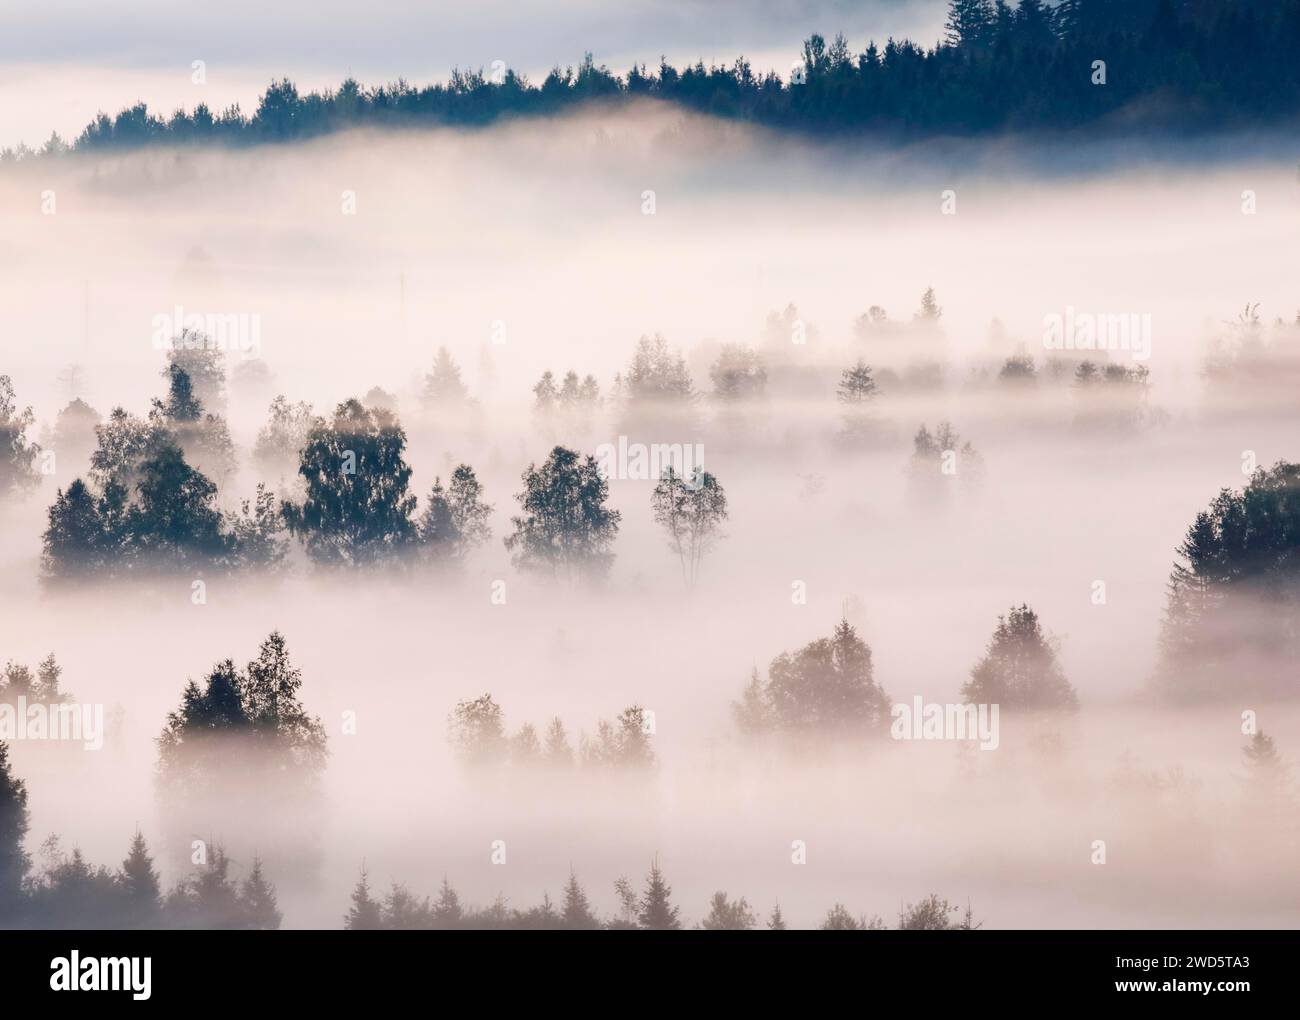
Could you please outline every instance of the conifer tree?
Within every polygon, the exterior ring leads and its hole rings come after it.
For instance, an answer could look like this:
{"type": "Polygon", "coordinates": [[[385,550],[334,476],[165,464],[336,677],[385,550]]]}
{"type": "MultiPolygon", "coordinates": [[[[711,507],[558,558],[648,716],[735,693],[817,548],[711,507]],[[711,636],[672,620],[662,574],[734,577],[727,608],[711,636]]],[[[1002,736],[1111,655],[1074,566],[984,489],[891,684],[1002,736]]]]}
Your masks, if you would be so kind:
{"type": "Polygon", "coordinates": [[[371,897],[366,868],[363,864],[359,879],[351,895],[351,906],[345,918],[345,928],[349,930],[378,930],[384,927],[381,904],[371,897]]]}
{"type": "Polygon", "coordinates": [[[125,897],[124,918],[127,927],[148,927],[156,925],[162,902],[160,880],[142,834],[138,829],[133,838],[128,855],[123,861],[117,880],[125,897]]]}
{"type": "Polygon", "coordinates": [[[23,887],[31,862],[23,843],[29,827],[28,795],[24,782],[15,774],[10,760],[8,744],[0,740],[0,917],[16,909],[21,899],[23,887]]]}
{"type": "Polygon", "coordinates": [[[282,915],[278,908],[274,889],[264,876],[260,858],[255,856],[252,869],[242,886],[240,898],[245,917],[245,927],[254,930],[277,930],[280,926],[282,915]]]}
{"type": "Polygon", "coordinates": [[[639,904],[638,920],[642,928],[649,930],[676,930],[681,928],[679,917],[679,909],[671,903],[671,888],[665,880],[656,858],[647,877],[646,887],[639,904]]]}
{"type": "Polygon", "coordinates": [[[591,908],[587,897],[578,882],[575,875],[572,871],[565,887],[562,917],[564,928],[578,930],[592,930],[600,927],[599,920],[591,908]]]}
{"type": "Polygon", "coordinates": [[[1044,633],[1036,613],[1026,605],[1012,608],[1007,616],[1000,618],[986,653],[972,671],[971,677],[962,687],[962,697],[970,704],[996,704],[1006,708],[1074,710],[1077,706],[1077,695],[1065,676],[1057,658],[1055,642],[1044,633]]]}

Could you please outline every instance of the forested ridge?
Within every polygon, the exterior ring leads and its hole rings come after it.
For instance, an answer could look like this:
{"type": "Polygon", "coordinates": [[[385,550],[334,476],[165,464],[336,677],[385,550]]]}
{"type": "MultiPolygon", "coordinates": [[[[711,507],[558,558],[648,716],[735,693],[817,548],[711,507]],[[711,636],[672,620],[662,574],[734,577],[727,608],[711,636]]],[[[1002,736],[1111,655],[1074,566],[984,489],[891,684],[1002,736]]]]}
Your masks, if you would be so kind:
{"type": "MultiPolygon", "coordinates": [[[[1300,0],[1250,4],[1223,0],[1022,0],[951,0],[943,37],[931,46],[907,39],[869,40],[861,49],[841,35],[810,34],[788,67],[761,70],[739,55],[730,63],[676,67],[661,57],[657,66],[640,62],[621,74],[587,54],[577,66],[556,66],[539,82],[507,67],[454,69],[446,81],[420,86],[402,79],[369,88],[349,76],[337,89],[303,93],[287,78],[270,83],[250,116],[236,104],[217,112],[204,103],[163,116],[141,101],[113,115],[102,112],[70,144],[54,134],[39,153],[217,142],[240,145],[298,140],[361,126],[486,125],[509,117],[557,115],[593,101],[661,100],[692,111],[784,129],[832,135],[877,134],[914,137],[1071,129],[1208,131],[1293,123],[1300,97],[1300,0]]],[[[22,145],[0,155],[10,161],[37,154],[22,145]]]]}

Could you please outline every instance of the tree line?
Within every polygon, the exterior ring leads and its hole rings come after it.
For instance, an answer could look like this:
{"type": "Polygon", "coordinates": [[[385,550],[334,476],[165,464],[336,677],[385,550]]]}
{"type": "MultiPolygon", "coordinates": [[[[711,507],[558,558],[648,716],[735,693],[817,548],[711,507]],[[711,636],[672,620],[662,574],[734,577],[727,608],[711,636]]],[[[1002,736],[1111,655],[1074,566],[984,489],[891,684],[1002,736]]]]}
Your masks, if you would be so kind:
{"type": "Polygon", "coordinates": [[[458,702],[447,719],[449,739],[459,761],[473,769],[550,770],[557,773],[578,767],[637,771],[651,768],[656,761],[651,740],[653,727],[646,709],[638,705],[628,706],[613,721],[599,720],[593,739],[580,732],[575,748],[561,719],[554,716],[541,737],[533,723],[525,723],[513,734],[508,734],[503,711],[489,693],[476,698],[458,702]]]}
{"type": "MultiPolygon", "coordinates": [[[[951,0],[943,38],[930,48],[904,38],[855,50],[843,36],[810,35],[789,71],[759,70],[741,55],[730,64],[636,64],[621,76],[587,54],[577,67],[554,67],[538,85],[511,68],[486,76],[482,69],[454,69],[448,81],[419,87],[403,80],[368,88],[349,77],[336,89],[303,93],[286,77],[269,85],[250,117],[236,104],[216,112],[204,104],[160,117],[140,101],[112,116],[101,111],[70,146],[55,133],[39,152],[45,154],[162,144],[250,144],[310,138],[360,125],[485,125],[504,118],[557,114],[589,102],[652,98],[712,115],[813,133],[882,133],[906,138],[941,133],[1055,130],[1099,125],[1127,114],[1141,126],[1199,130],[1294,120],[1300,89],[1300,72],[1293,57],[1300,38],[1300,0],[1277,0],[1265,5],[1207,0],[951,0]]],[[[28,158],[37,153],[23,146],[0,153],[3,161],[28,158]]]]}
{"type": "Polygon", "coordinates": [[[54,836],[43,843],[44,864],[37,870],[23,844],[31,823],[25,782],[14,773],[7,743],[0,741],[0,927],[68,929],[278,929],[282,917],[273,887],[256,856],[242,881],[231,875],[231,861],[220,846],[204,847],[193,873],[180,879],[165,892],[143,835],[137,831],[120,866],[114,869],[89,863],[78,848],[66,854],[54,836]]]}
{"type": "MultiPolygon", "coordinates": [[[[640,893],[625,876],[613,883],[618,905],[614,914],[601,918],[573,872],[565,883],[562,899],[556,904],[546,893],[538,905],[524,909],[512,908],[502,896],[485,908],[468,907],[445,878],[435,898],[417,897],[402,884],[394,882],[386,894],[375,897],[365,867],[352,893],[344,924],[346,930],[680,930],[688,928],[657,859],[653,861],[640,893]]],[[[778,902],[763,922],[745,897],[733,898],[720,890],[710,898],[707,914],[693,928],[699,930],[787,930],[787,925],[778,902]]],[[[974,930],[980,927],[968,906],[964,912],[935,894],[899,909],[898,930],[974,930]]],[[[853,915],[842,903],[831,907],[818,927],[822,930],[885,930],[889,926],[878,916],[853,915]]]]}

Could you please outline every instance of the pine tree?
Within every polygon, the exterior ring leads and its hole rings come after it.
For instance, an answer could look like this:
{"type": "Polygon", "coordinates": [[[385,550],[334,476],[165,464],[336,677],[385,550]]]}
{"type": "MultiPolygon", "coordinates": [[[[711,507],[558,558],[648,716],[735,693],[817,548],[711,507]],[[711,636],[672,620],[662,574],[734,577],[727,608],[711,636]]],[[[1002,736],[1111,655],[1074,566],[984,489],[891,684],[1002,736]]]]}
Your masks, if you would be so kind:
{"type": "Polygon", "coordinates": [[[60,686],[60,680],[63,670],[57,663],[54,654],[50,653],[46,658],[39,663],[37,671],[38,681],[34,693],[36,700],[46,704],[57,704],[67,700],[67,696],[62,693],[60,686]]]}
{"type": "Polygon", "coordinates": [[[950,0],[949,11],[945,26],[946,40],[950,46],[966,48],[983,43],[994,20],[991,0],[950,0]]]}
{"type": "Polygon", "coordinates": [[[98,573],[108,565],[110,553],[110,536],[101,512],[100,503],[85,482],[78,478],[70,483],[66,491],[61,489],[56,492],[56,499],[47,512],[48,526],[43,536],[42,575],[45,580],[54,581],[98,573]]]}
{"type": "Polygon", "coordinates": [[[767,923],[768,930],[787,930],[781,910],[779,901],[774,907],[767,923]]]}
{"type": "Polygon", "coordinates": [[[468,396],[468,391],[461,378],[461,371],[445,346],[439,348],[431,373],[426,375],[423,397],[426,408],[437,409],[455,408],[464,404],[468,396]]]}
{"type": "Polygon", "coordinates": [[[371,897],[366,868],[363,863],[360,877],[351,895],[352,904],[345,918],[345,929],[350,930],[379,930],[384,927],[381,905],[371,897]]]}
{"type": "Polygon", "coordinates": [[[433,927],[440,929],[450,929],[459,927],[464,917],[464,911],[457,894],[444,876],[439,895],[432,908],[433,927]]]}
{"type": "Polygon", "coordinates": [[[160,880],[142,834],[138,829],[133,838],[128,855],[123,861],[117,880],[127,901],[124,910],[127,927],[150,927],[156,924],[162,902],[160,880]]]}
{"type": "Polygon", "coordinates": [[[562,722],[558,717],[552,720],[548,728],[543,756],[547,765],[554,767],[568,767],[573,765],[574,759],[573,751],[562,722]]]}
{"type": "Polygon", "coordinates": [[[549,415],[555,408],[559,400],[559,391],[555,383],[553,374],[550,370],[546,370],[539,381],[533,388],[535,398],[534,411],[543,416],[549,415]]]}
{"type": "Polygon", "coordinates": [[[920,309],[914,316],[914,320],[921,323],[935,324],[942,316],[943,312],[937,301],[936,295],[933,287],[928,287],[922,296],[920,309]]]}
{"type": "Polygon", "coordinates": [[[638,920],[642,928],[650,930],[676,930],[681,928],[678,908],[670,903],[671,889],[665,880],[656,858],[647,877],[646,889],[641,898],[638,920]]]}
{"type": "Polygon", "coordinates": [[[757,667],[752,669],[750,682],[743,691],[740,699],[732,703],[733,718],[741,732],[748,735],[755,735],[769,731],[774,725],[773,713],[766,691],[766,685],[759,675],[757,667]]]}
{"type": "Polygon", "coordinates": [[[563,925],[566,929],[583,930],[594,930],[600,927],[599,920],[591,908],[587,897],[578,882],[575,875],[572,871],[565,887],[562,914],[563,925]]]}
{"type": "Polygon", "coordinates": [[[275,930],[280,927],[282,916],[278,908],[274,888],[264,877],[260,858],[255,856],[252,870],[242,887],[240,899],[245,918],[245,927],[254,930],[275,930]]]}
{"type": "Polygon", "coordinates": [[[1253,734],[1243,750],[1243,758],[1246,769],[1245,783],[1246,807],[1261,826],[1272,828],[1285,827],[1294,819],[1295,806],[1289,766],[1278,751],[1274,739],[1260,730],[1253,734]]]}

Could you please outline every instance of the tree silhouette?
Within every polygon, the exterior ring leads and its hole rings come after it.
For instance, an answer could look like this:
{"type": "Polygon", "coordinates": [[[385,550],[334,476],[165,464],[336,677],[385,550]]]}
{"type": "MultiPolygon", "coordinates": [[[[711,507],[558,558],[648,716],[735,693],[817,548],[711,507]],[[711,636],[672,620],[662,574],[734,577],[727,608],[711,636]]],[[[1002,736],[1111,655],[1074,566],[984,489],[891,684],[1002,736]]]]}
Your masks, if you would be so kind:
{"type": "Polygon", "coordinates": [[[653,338],[642,336],[637,343],[631,364],[622,378],[623,415],[620,429],[627,434],[660,434],[675,427],[690,426],[696,394],[683,356],[670,350],[664,337],[657,333],[653,338]]]}
{"type": "Polygon", "coordinates": [[[417,499],[407,492],[411,471],[403,456],[407,437],[394,418],[385,412],[364,407],[352,398],[337,406],[332,422],[314,426],[301,453],[299,473],[305,484],[305,495],[301,502],[285,501],[282,511],[289,530],[303,541],[310,558],[323,565],[360,566],[391,558],[405,553],[418,533],[412,518],[417,499]]]}
{"type": "Polygon", "coordinates": [[[1070,710],[1077,708],[1077,695],[1065,676],[1057,658],[1056,643],[1043,632],[1036,613],[1026,605],[1012,608],[1006,617],[1001,616],[985,655],[973,669],[970,678],[961,688],[964,702],[975,704],[997,704],[1004,708],[1070,710]]]}
{"type": "Polygon", "coordinates": [[[384,927],[381,904],[372,898],[369,887],[367,871],[363,865],[360,877],[351,895],[351,906],[345,918],[345,930],[378,930],[384,927]]]}
{"type": "Polygon", "coordinates": [[[423,514],[418,524],[418,538],[424,552],[433,562],[442,564],[459,562],[472,550],[487,541],[492,531],[488,523],[493,507],[482,501],[483,488],[471,467],[461,464],[453,471],[449,488],[444,489],[440,478],[436,478],[423,514]]]}
{"type": "Polygon", "coordinates": [[[274,888],[267,882],[263,873],[260,859],[255,856],[252,870],[245,880],[241,889],[241,898],[245,915],[244,927],[253,930],[277,930],[280,926],[282,915],[278,908],[274,888]]]}
{"type": "Polygon", "coordinates": [[[837,398],[842,405],[843,439],[850,443],[858,443],[868,438],[872,430],[870,406],[879,391],[871,368],[860,357],[854,366],[843,371],[837,389],[837,398]]]}
{"type": "Polygon", "coordinates": [[[743,732],[754,733],[770,730],[804,736],[881,731],[889,719],[889,697],[875,681],[871,650],[846,620],[840,620],[831,637],[814,640],[795,653],[781,653],[770,664],[766,683],[760,680],[756,669],[740,701],[733,708],[737,722],[743,732]]]}
{"type": "Polygon", "coordinates": [[[576,876],[571,872],[568,881],[565,886],[563,907],[561,917],[565,928],[575,930],[593,930],[600,928],[600,921],[591,908],[586,895],[577,881],[576,876]]]}
{"type": "Polygon", "coordinates": [[[721,536],[721,526],[728,516],[726,495],[715,476],[697,467],[691,479],[680,477],[672,467],[666,467],[652,492],[651,503],[654,519],[667,533],[670,547],[678,556],[684,578],[692,585],[697,579],[704,554],[721,536]]]}
{"type": "Polygon", "coordinates": [[[700,926],[705,930],[748,930],[757,926],[757,918],[744,897],[730,902],[726,893],[720,891],[715,893],[711,900],[709,913],[700,926]]]}
{"type": "Polygon", "coordinates": [[[24,842],[29,826],[28,796],[24,782],[15,774],[9,755],[9,745],[0,740],[0,916],[6,916],[15,909],[21,897],[24,883],[31,861],[24,848],[24,842]]]}
{"type": "Polygon", "coordinates": [[[680,928],[679,911],[671,902],[671,889],[664,878],[656,858],[647,877],[645,890],[640,900],[637,918],[641,928],[649,930],[675,930],[680,928]]]}
{"type": "Polygon", "coordinates": [[[324,423],[314,414],[311,405],[304,402],[291,404],[284,395],[277,395],[270,404],[268,421],[258,433],[253,454],[254,461],[262,471],[279,477],[287,471],[296,475],[301,452],[305,446],[313,429],[323,427],[324,423]]]}
{"type": "Polygon", "coordinates": [[[128,523],[131,553],[147,568],[165,569],[227,565],[237,550],[233,538],[223,529],[224,519],[216,504],[217,488],[207,477],[189,465],[179,447],[168,445],[141,465],[136,500],[128,510],[128,523]]]}
{"type": "Polygon", "coordinates": [[[125,900],[124,927],[145,928],[156,925],[162,902],[160,880],[142,834],[137,830],[133,838],[128,855],[123,861],[118,879],[125,900]]]}
{"type": "Polygon", "coordinates": [[[488,693],[478,698],[457,703],[449,719],[449,732],[452,745],[462,762],[473,767],[495,766],[504,763],[508,754],[508,742],[506,736],[503,712],[488,693]]]}
{"type": "Polygon", "coordinates": [[[958,913],[960,908],[950,904],[933,893],[918,903],[909,905],[900,911],[899,930],[972,930],[978,927],[973,921],[969,907],[961,921],[954,921],[952,915],[958,913]]]}
{"type": "Polygon", "coordinates": [[[739,402],[759,400],[766,395],[767,372],[762,356],[752,348],[739,344],[728,344],[723,346],[709,372],[715,399],[724,402],[739,402]]]}
{"type": "Polygon", "coordinates": [[[40,478],[35,462],[41,448],[27,438],[26,432],[36,420],[30,406],[19,411],[11,378],[6,375],[0,375],[0,499],[12,492],[27,489],[35,485],[40,478]]]}
{"type": "Polygon", "coordinates": [[[608,485],[593,456],[582,460],[576,452],[557,445],[541,468],[531,465],[523,474],[524,490],[517,495],[523,514],[511,518],[515,531],[505,539],[506,548],[512,551],[514,564],[523,569],[546,572],[572,580],[582,577],[598,577],[607,572],[614,558],[610,548],[617,533],[622,514],[607,507],[608,485]]]}
{"type": "Polygon", "coordinates": [[[1300,465],[1279,461],[1271,469],[1258,468],[1243,491],[1222,490],[1207,510],[1198,513],[1184,537],[1168,583],[1166,609],[1160,636],[1160,658],[1154,682],[1157,692],[1170,701],[1201,701],[1227,694],[1223,677],[1232,676],[1232,690],[1293,698],[1299,690],[1292,665],[1300,653],[1300,628],[1295,611],[1300,603],[1300,465]]]}
{"type": "MultiPolygon", "coordinates": [[[[335,90],[302,93],[286,78],[270,84],[250,117],[235,106],[216,114],[204,104],[160,118],[139,102],[111,116],[102,112],[80,133],[74,150],[129,148],[146,145],[245,144],[294,141],[363,125],[484,124],[508,117],[553,115],[591,101],[614,102],[651,97],[693,110],[807,134],[854,133],[905,140],[941,135],[1090,128],[1097,136],[1119,130],[1111,124],[1205,132],[1227,125],[1285,123],[1300,98],[1300,81],[1292,57],[1300,22],[1300,8],[1291,0],[1244,9],[1236,0],[1204,0],[1180,5],[1163,0],[1063,0],[1052,8],[1040,0],[1021,0],[1017,7],[988,0],[952,0],[945,20],[943,40],[929,49],[907,38],[868,43],[855,53],[843,36],[812,35],[801,45],[799,74],[784,82],[774,71],[756,71],[748,61],[677,68],[662,59],[653,70],[640,63],[620,77],[586,56],[578,67],[554,68],[536,85],[511,68],[490,81],[481,69],[456,69],[449,80],[419,87],[403,80],[366,89],[350,78],[335,90]],[[1100,56],[1124,72],[1101,89],[1090,84],[1090,64],[1100,56]]],[[[68,147],[53,137],[41,156],[24,146],[0,152],[0,160],[59,158],[68,147]]]]}
{"type": "Polygon", "coordinates": [[[186,797],[234,781],[242,771],[265,783],[277,776],[289,778],[298,786],[312,784],[323,769],[327,755],[325,730],[318,719],[308,715],[299,698],[302,683],[301,672],[291,666],[285,640],[279,632],[272,632],[242,674],[229,659],[215,665],[202,689],[192,680],[187,683],[179,709],[168,714],[166,726],[159,738],[159,775],[164,791],[186,797]]]}
{"type": "Polygon", "coordinates": [[[463,406],[468,398],[468,391],[461,379],[461,371],[445,347],[440,347],[436,355],[434,364],[430,373],[425,376],[423,399],[425,407],[431,410],[454,410],[463,406]]]}
{"type": "Polygon", "coordinates": [[[203,406],[215,411],[224,408],[226,379],[225,356],[220,344],[207,334],[197,330],[185,328],[168,342],[166,363],[160,375],[170,384],[177,369],[183,372],[190,385],[193,396],[203,406]]]}

